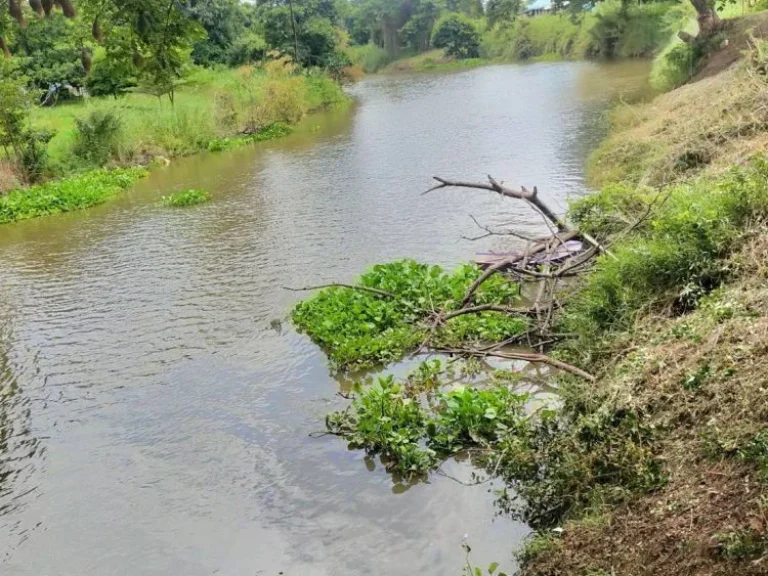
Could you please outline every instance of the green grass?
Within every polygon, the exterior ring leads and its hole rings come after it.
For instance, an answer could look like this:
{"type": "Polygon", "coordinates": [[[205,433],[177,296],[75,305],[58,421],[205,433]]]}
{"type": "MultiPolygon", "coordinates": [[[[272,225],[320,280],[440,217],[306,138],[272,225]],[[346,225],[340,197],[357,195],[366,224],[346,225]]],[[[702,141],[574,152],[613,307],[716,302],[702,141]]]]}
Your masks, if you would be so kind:
{"type": "Polygon", "coordinates": [[[192,189],[174,193],[162,197],[162,204],[168,207],[185,207],[204,203],[210,201],[211,197],[210,193],[206,191],[197,189],[192,189]]]}
{"type": "Polygon", "coordinates": [[[351,46],[347,48],[347,53],[354,65],[360,66],[365,73],[374,73],[385,67],[391,60],[386,51],[373,43],[360,46],[351,46]]]}
{"type": "Polygon", "coordinates": [[[445,71],[467,69],[489,64],[490,60],[482,58],[477,58],[457,59],[446,56],[443,49],[435,49],[412,56],[403,57],[388,64],[383,70],[385,72],[413,72],[436,71],[445,71]]]}
{"type": "Polygon", "coordinates": [[[747,168],[735,168],[717,180],[705,179],[669,188],[662,194],[623,186],[606,187],[601,192],[576,202],[570,214],[581,228],[605,238],[612,223],[638,220],[651,202],[658,202],[653,215],[633,235],[612,246],[612,256],[602,256],[595,271],[586,279],[584,287],[568,304],[565,326],[582,334],[579,355],[590,349],[586,344],[630,329],[640,311],[668,309],[683,311],[694,308],[701,297],[728,279],[730,270],[724,258],[737,246],[746,228],[768,216],[768,162],[758,157],[747,168]]]}
{"type": "Polygon", "coordinates": [[[91,171],[72,178],[47,183],[25,189],[11,191],[0,198],[0,223],[6,223],[87,208],[105,202],[120,191],[128,187],[148,172],[142,168],[130,168],[126,169],[104,170],[91,171]]]}
{"type": "Polygon", "coordinates": [[[173,157],[206,150],[210,143],[235,136],[247,126],[259,127],[261,136],[278,137],[285,135],[285,130],[269,130],[270,126],[293,124],[310,111],[347,102],[340,87],[325,75],[311,73],[295,75],[274,65],[270,68],[249,68],[216,70],[196,69],[178,90],[173,107],[167,99],[159,99],[148,94],[132,93],[120,98],[93,98],[83,102],[67,103],[51,108],[34,108],[32,116],[33,128],[50,130],[55,133],[48,150],[53,176],[62,176],[90,168],[72,154],[77,141],[76,120],[96,111],[110,112],[118,116],[121,126],[121,138],[112,162],[119,165],[140,162],[155,156],[173,157]]]}

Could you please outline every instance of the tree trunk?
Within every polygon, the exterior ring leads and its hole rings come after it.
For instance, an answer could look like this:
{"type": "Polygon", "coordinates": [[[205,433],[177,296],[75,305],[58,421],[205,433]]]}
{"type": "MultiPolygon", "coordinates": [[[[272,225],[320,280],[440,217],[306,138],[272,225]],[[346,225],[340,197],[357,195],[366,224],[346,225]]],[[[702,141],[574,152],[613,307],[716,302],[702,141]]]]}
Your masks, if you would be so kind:
{"type": "Polygon", "coordinates": [[[721,21],[714,7],[714,3],[710,0],[690,0],[697,13],[697,17],[699,28],[699,37],[703,38],[710,35],[718,30],[721,25],[721,21]]]}

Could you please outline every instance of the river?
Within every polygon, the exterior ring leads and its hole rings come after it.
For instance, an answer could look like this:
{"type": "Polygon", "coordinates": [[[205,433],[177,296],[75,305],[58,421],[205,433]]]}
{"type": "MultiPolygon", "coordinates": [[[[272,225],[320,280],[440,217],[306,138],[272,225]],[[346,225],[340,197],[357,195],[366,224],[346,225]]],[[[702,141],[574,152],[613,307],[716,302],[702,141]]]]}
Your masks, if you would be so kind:
{"type": "MultiPolygon", "coordinates": [[[[496,515],[489,485],[468,488],[440,476],[414,486],[397,485],[381,466],[333,437],[309,438],[324,427],[324,414],[346,402],[335,394],[347,383],[333,378],[320,351],[285,321],[291,306],[302,296],[281,288],[350,279],[370,264],[406,256],[450,266],[496,244],[492,241],[466,242],[461,237],[482,234],[469,217],[494,226],[506,222],[538,230],[543,224],[521,206],[484,193],[452,190],[421,196],[433,175],[480,180],[488,173],[515,185],[537,186],[548,202],[563,207],[568,199],[589,192],[584,180],[584,160],[604,133],[603,113],[619,95],[630,99],[642,86],[649,67],[643,62],[573,63],[492,66],[458,73],[370,77],[349,89],[357,103],[349,110],[312,116],[288,139],[224,153],[199,155],[172,163],[109,203],[81,212],[0,227],[0,424],[7,432],[0,440],[0,573],[17,576],[220,575],[355,576],[460,575],[463,560],[462,539],[466,534],[476,562],[513,569],[512,552],[528,531],[526,526],[496,515]],[[178,211],[159,206],[160,195],[190,187],[209,189],[214,199],[208,204],[178,211]]],[[[466,474],[462,464],[453,464],[452,472],[466,474]]]]}

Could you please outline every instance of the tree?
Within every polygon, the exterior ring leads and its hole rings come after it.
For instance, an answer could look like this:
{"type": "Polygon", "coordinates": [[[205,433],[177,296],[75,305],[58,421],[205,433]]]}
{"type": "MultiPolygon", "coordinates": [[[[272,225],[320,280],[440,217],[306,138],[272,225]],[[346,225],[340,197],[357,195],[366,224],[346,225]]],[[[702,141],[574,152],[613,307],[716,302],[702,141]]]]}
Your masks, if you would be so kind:
{"type": "Polygon", "coordinates": [[[207,36],[194,44],[192,58],[195,64],[207,66],[213,64],[222,64],[228,62],[232,48],[239,38],[246,34],[246,29],[250,22],[245,8],[236,0],[187,0],[183,5],[183,11],[191,18],[200,24],[205,31],[207,36]]]}
{"type": "Polygon", "coordinates": [[[329,63],[338,61],[338,53],[344,43],[343,32],[338,26],[341,19],[336,4],[327,0],[310,0],[291,6],[287,0],[277,0],[269,4],[262,4],[259,8],[259,18],[266,42],[269,47],[286,54],[295,54],[299,64],[303,66],[316,66],[327,67],[329,63]]]}
{"type": "Polygon", "coordinates": [[[505,22],[512,22],[516,19],[520,12],[523,4],[521,0],[488,0],[485,9],[489,26],[492,27],[498,23],[505,22]]]}
{"type": "Polygon", "coordinates": [[[9,49],[15,56],[16,72],[27,78],[29,88],[46,91],[52,83],[70,84],[78,89],[84,85],[86,73],[81,59],[83,42],[82,41],[83,31],[72,21],[57,13],[47,18],[28,18],[25,26],[18,29],[9,43],[9,49]]]}
{"type": "Polygon", "coordinates": [[[424,51],[429,50],[434,26],[440,14],[441,8],[435,0],[419,0],[416,4],[415,8],[410,18],[407,22],[400,30],[401,36],[406,45],[419,51],[424,51]]]}
{"type": "Polygon", "coordinates": [[[458,15],[451,15],[440,23],[435,31],[432,42],[435,47],[440,48],[444,48],[447,55],[462,59],[479,57],[480,37],[478,33],[471,23],[466,21],[458,15]]]}

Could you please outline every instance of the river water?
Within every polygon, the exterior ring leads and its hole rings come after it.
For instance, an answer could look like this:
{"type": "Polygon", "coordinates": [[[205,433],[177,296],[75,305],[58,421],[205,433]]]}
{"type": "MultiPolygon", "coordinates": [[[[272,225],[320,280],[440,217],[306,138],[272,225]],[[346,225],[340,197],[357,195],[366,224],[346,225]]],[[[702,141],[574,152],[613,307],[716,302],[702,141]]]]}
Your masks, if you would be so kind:
{"type": "MultiPolygon", "coordinates": [[[[290,138],[250,148],[183,159],[157,172],[115,200],[91,210],[0,227],[0,417],[0,549],[0,574],[27,576],[198,575],[380,576],[461,574],[465,533],[478,563],[496,560],[512,571],[512,552],[528,531],[525,526],[495,515],[490,485],[467,488],[439,475],[426,484],[405,487],[335,437],[309,438],[311,432],[323,429],[323,415],[345,403],[335,394],[345,383],[330,376],[324,357],[305,337],[296,334],[284,320],[299,295],[280,288],[351,279],[369,264],[406,256],[450,266],[495,244],[460,240],[479,233],[469,214],[488,225],[508,222],[534,229],[543,225],[522,207],[481,192],[443,191],[421,197],[433,174],[475,180],[489,173],[512,184],[534,185],[555,206],[587,192],[583,177],[585,157],[603,135],[602,115],[611,101],[638,93],[648,68],[638,62],[614,64],[566,63],[487,67],[459,73],[370,77],[350,90],[358,102],[349,110],[310,117],[290,138]],[[179,211],[160,207],[159,196],[186,187],[207,188],[214,196],[212,203],[179,211]]],[[[462,465],[453,464],[452,472],[466,474],[462,465]]]]}

